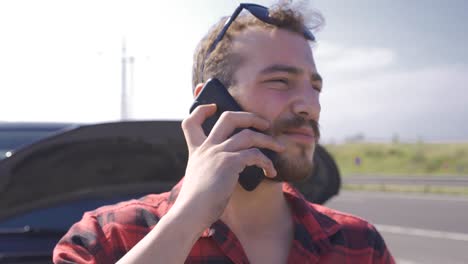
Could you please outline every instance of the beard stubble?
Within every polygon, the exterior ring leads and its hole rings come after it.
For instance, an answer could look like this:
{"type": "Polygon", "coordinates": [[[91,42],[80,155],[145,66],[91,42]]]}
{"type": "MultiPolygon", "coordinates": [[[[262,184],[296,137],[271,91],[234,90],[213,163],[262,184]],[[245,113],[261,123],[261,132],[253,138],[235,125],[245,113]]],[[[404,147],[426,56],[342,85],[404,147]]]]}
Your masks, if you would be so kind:
{"type": "Polygon", "coordinates": [[[294,116],[293,118],[281,119],[274,122],[269,132],[274,138],[279,136],[289,129],[304,127],[311,127],[314,133],[315,141],[312,146],[308,146],[298,143],[294,143],[298,149],[297,154],[291,155],[293,154],[287,152],[278,154],[273,162],[278,175],[270,180],[281,182],[297,182],[304,181],[309,177],[310,177],[314,169],[313,158],[308,158],[307,152],[310,151],[314,152],[315,146],[320,138],[320,134],[318,122],[314,120],[307,120],[300,116],[294,116]]]}

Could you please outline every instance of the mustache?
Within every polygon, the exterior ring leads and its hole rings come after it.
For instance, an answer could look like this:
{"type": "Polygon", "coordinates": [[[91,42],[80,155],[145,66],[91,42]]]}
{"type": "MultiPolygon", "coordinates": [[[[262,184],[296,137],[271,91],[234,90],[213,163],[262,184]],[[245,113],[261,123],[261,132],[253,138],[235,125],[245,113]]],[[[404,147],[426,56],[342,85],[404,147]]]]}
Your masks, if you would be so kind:
{"type": "Polygon", "coordinates": [[[273,135],[277,135],[281,133],[282,131],[293,128],[306,127],[311,127],[314,133],[314,134],[316,141],[318,141],[320,137],[320,131],[318,122],[314,120],[307,120],[301,116],[294,116],[293,118],[283,119],[276,121],[273,125],[272,129],[272,133],[273,135]]]}

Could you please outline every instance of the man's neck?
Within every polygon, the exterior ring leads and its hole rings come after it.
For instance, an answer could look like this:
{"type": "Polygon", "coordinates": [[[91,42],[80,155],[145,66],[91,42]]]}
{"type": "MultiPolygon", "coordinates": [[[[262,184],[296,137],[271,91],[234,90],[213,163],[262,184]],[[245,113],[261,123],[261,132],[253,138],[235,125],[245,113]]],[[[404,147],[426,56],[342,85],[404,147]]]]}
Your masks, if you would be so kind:
{"type": "Polygon", "coordinates": [[[237,236],[268,236],[274,234],[287,234],[292,232],[292,220],[290,208],[283,194],[282,187],[282,183],[267,181],[263,181],[254,191],[248,192],[238,185],[231,198],[221,218],[233,231],[237,236]]]}

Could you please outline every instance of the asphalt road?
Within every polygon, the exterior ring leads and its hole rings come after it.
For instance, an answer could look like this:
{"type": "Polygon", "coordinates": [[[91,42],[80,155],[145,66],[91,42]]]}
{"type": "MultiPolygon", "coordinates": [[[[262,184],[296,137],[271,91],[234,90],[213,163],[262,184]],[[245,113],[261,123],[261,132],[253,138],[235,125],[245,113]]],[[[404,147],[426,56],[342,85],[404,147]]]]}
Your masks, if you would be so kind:
{"type": "Polygon", "coordinates": [[[341,191],[339,196],[334,198],[325,205],[328,207],[359,216],[368,220],[376,226],[383,236],[388,246],[398,263],[468,263],[468,198],[436,195],[397,194],[389,193],[359,192],[341,191]]]}

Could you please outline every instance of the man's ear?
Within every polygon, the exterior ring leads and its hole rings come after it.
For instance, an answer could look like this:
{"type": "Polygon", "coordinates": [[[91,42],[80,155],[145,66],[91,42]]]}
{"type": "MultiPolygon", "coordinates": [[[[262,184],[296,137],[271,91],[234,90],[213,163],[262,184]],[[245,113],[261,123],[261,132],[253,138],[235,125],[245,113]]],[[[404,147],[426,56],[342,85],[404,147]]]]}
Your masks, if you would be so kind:
{"type": "Polygon", "coordinates": [[[200,83],[198,84],[197,84],[194,90],[194,98],[198,96],[198,95],[201,91],[203,87],[204,83],[200,83]]]}

